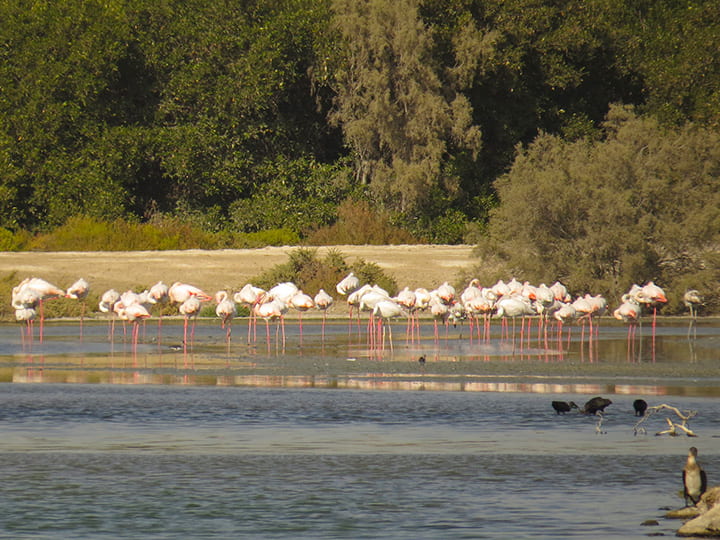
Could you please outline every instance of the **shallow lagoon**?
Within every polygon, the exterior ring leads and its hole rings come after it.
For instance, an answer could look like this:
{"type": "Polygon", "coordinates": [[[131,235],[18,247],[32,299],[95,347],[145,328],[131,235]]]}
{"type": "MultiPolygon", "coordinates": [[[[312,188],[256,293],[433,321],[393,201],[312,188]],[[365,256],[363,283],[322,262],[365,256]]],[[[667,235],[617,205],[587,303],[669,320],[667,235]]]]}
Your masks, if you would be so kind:
{"type": "Polygon", "coordinates": [[[301,339],[297,321],[287,321],[285,346],[272,325],[269,344],[261,321],[256,340],[248,346],[246,321],[236,321],[229,347],[216,320],[199,321],[192,349],[182,350],[182,324],[165,321],[158,341],[156,321],[147,322],[135,351],[118,326],[111,343],[106,322],[85,322],[81,339],[78,321],[46,323],[43,343],[22,341],[17,325],[0,326],[0,426],[4,481],[0,489],[0,538],[559,538],[639,538],[658,533],[673,535],[679,523],[662,519],[662,508],[679,507],[680,472],[688,446],[696,444],[712,485],[720,476],[720,385],[718,321],[700,320],[696,339],[687,340],[687,320],[663,319],[657,326],[653,359],[652,334],[648,323],[629,358],[626,328],[604,320],[591,351],[578,326],[559,343],[552,333],[547,346],[534,325],[522,344],[503,337],[496,322],[490,342],[470,336],[468,326],[451,327],[435,341],[431,321],[424,321],[422,340],[406,341],[404,323],[393,323],[394,349],[369,345],[365,328],[340,320],[328,323],[323,340],[319,319],[305,320],[301,339]],[[646,420],[649,435],[635,435],[631,402],[642,395],[651,405],[664,403],[699,411],[690,423],[698,438],[652,436],[665,427],[664,414],[646,420]],[[575,414],[556,416],[549,403],[555,398],[583,402],[596,394],[613,399],[600,428],[596,418],[575,414]],[[646,519],[658,519],[657,526],[641,526],[646,519]]]}

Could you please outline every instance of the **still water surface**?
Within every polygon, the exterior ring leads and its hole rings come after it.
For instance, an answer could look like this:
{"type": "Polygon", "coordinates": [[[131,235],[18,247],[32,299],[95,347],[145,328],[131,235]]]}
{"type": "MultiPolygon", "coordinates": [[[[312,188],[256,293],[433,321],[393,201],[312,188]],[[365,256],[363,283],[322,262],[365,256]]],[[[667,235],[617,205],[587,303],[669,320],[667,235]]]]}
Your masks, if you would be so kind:
{"type": "Polygon", "coordinates": [[[239,325],[228,348],[216,323],[199,324],[192,351],[177,350],[183,328],[170,324],[159,339],[150,325],[136,350],[117,335],[111,347],[104,324],[86,324],[81,340],[77,323],[48,324],[43,342],[22,343],[17,326],[0,327],[0,458],[4,475],[0,488],[0,538],[216,538],[530,538],[646,538],[648,534],[674,535],[679,523],[662,518],[663,509],[682,506],[680,473],[689,445],[697,445],[712,486],[720,476],[720,422],[718,331],[712,323],[699,327],[697,341],[688,343],[686,322],[658,326],[654,358],[647,328],[641,353],[628,357],[624,326],[602,328],[592,356],[577,327],[566,349],[532,340],[521,347],[498,338],[470,341],[466,329],[451,329],[448,339],[435,342],[430,328],[420,342],[406,343],[402,325],[395,326],[394,351],[367,348],[365,337],[340,322],[327,328],[323,340],[318,322],[305,325],[302,345],[297,328],[289,326],[285,348],[271,329],[269,346],[262,326],[258,328],[258,341],[248,347],[244,328],[239,325]],[[647,419],[648,435],[634,433],[633,399],[642,396],[652,405],[666,403],[699,413],[690,423],[698,438],[653,436],[665,426],[665,413],[647,419]],[[599,392],[614,400],[598,429],[598,419],[577,414],[556,416],[549,403],[555,398],[581,403],[599,392]],[[658,519],[658,525],[642,526],[647,519],[658,519]]]}

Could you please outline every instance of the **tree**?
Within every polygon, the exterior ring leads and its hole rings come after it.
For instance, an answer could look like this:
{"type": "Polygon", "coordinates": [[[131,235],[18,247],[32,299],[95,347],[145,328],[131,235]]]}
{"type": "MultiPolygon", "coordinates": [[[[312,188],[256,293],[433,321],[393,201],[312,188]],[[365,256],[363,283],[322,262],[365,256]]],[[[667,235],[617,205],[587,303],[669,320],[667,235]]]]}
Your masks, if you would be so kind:
{"type": "Polygon", "coordinates": [[[713,255],[720,238],[720,192],[716,189],[720,170],[720,134],[692,124],[679,128],[662,128],[655,119],[638,116],[629,108],[613,107],[607,116],[601,141],[582,140],[567,142],[556,136],[542,134],[526,149],[521,149],[511,171],[496,182],[500,205],[493,213],[489,227],[493,248],[506,260],[512,270],[539,281],[563,280],[578,293],[593,291],[603,292],[617,298],[632,284],[652,279],[671,287],[682,275],[697,274],[713,263],[713,255]]]}
{"type": "Polygon", "coordinates": [[[340,59],[335,72],[335,106],[330,119],[341,127],[355,160],[355,175],[360,184],[369,185],[375,196],[389,208],[403,212],[415,211],[434,186],[442,185],[442,165],[447,160],[451,145],[477,152],[480,146],[480,131],[472,122],[472,111],[466,98],[441,78],[437,59],[432,56],[433,46],[431,33],[420,18],[417,0],[336,0],[333,4],[333,24],[340,36],[338,44],[340,59]]]}

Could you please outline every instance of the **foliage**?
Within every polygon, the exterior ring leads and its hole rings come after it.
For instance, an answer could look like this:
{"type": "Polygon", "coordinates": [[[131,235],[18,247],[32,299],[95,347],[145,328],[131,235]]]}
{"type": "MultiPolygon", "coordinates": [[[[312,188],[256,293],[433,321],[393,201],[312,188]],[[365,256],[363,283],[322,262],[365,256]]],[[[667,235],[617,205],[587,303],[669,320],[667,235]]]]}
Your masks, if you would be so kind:
{"type": "Polygon", "coordinates": [[[490,241],[486,247],[503,258],[513,272],[523,271],[526,279],[541,281],[562,280],[577,293],[592,291],[602,292],[617,300],[632,284],[652,280],[672,290],[681,276],[701,275],[713,262],[711,256],[720,241],[720,191],[716,188],[720,169],[720,134],[691,124],[677,129],[663,128],[654,120],[637,116],[628,108],[616,107],[611,110],[605,123],[603,140],[566,142],[556,136],[542,135],[528,148],[521,151],[510,172],[496,183],[500,204],[489,223],[490,241]]]}
{"type": "Polygon", "coordinates": [[[262,175],[264,188],[247,198],[238,200],[230,206],[229,213],[235,230],[246,232],[255,232],[278,227],[289,229],[298,234],[329,223],[334,215],[337,204],[348,194],[349,184],[342,164],[336,167],[320,164],[313,160],[304,158],[296,160],[270,163],[258,168],[258,173],[262,175]]]}
{"type": "Polygon", "coordinates": [[[251,280],[254,285],[268,289],[279,283],[291,281],[308,294],[315,295],[321,288],[335,297],[335,286],[349,271],[353,271],[363,283],[376,283],[387,290],[392,294],[397,291],[397,284],[394,279],[386,275],[378,265],[359,260],[348,266],[342,253],[333,249],[328,250],[322,259],[318,258],[317,248],[299,248],[289,253],[287,262],[276,266],[251,280]]]}
{"type": "Polygon", "coordinates": [[[355,160],[355,175],[361,184],[367,184],[387,208],[404,212],[414,210],[441,179],[441,166],[452,146],[477,152],[480,146],[480,130],[472,121],[472,110],[469,102],[450,81],[443,81],[441,67],[432,55],[433,45],[431,33],[420,18],[417,0],[371,0],[367,2],[336,0],[333,4],[333,24],[340,36],[340,56],[334,82],[336,97],[331,119],[342,128],[355,160]]]}
{"type": "Polygon", "coordinates": [[[340,244],[357,245],[414,244],[419,242],[410,233],[403,229],[392,225],[386,213],[372,210],[369,203],[363,200],[348,199],[341,204],[338,209],[338,220],[330,226],[321,228],[308,235],[306,242],[313,245],[336,245],[340,244]]]}
{"type": "MultiPolygon", "coordinates": [[[[634,105],[638,115],[684,132],[688,120],[695,130],[717,130],[720,113],[720,22],[715,1],[523,0],[317,0],[221,2],[194,0],[65,0],[0,0],[0,226],[17,236],[1,235],[6,249],[27,248],[28,236],[67,226],[82,233],[74,219],[86,219],[93,241],[72,238],[65,232],[39,238],[33,248],[83,249],[83,245],[243,247],[263,244],[262,231],[284,244],[324,236],[321,243],[350,242],[407,242],[407,235],[430,242],[470,242],[485,234],[488,217],[498,202],[493,181],[505,173],[527,167],[530,145],[548,145],[571,156],[607,149],[610,139],[630,153],[638,150],[633,139],[610,137],[603,123],[612,103],[634,105]],[[344,226],[345,200],[367,199],[373,223],[354,218],[344,226]],[[115,224],[128,238],[104,229],[98,223],[115,224]],[[171,218],[183,225],[159,227],[156,220],[171,218]]],[[[689,267],[670,248],[631,234],[621,254],[623,273],[644,274],[657,267],[674,279],[689,267]]],[[[638,205],[646,233],[665,214],[653,207],[638,205]]],[[[600,262],[577,278],[582,283],[611,280],[600,262]]],[[[661,177],[676,177],[671,159],[650,166],[661,177]]],[[[712,256],[695,247],[689,268],[712,256]]],[[[567,252],[588,249],[582,242],[567,252]]]]}

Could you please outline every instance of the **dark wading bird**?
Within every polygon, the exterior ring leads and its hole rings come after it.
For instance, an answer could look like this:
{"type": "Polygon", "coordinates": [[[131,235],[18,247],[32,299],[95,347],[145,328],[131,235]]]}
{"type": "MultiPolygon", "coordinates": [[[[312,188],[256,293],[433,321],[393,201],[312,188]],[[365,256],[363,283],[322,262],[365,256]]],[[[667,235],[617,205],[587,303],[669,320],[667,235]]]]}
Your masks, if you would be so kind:
{"type": "Polygon", "coordinates": [[[552,406],[558,415],[568,412],[573,408],[577,409],[579,407],[572,401],[568,402],[560,401],[552,401],[552,406]]]}
{"type": "Polygon", "coordinates": [[[682,472],[683,480],[684,495],[686,507],[690,505],[688,500],[696,506],[702,495],[706,490],[707,486],[707,478],[705,472],[697,462],[697,457],[698,451],[696,447],[691,447],[689,450],[687,460],[682,472]]]}
{"type": "Polygon", "coordinates": [[[647,402],[645,400],[641,399],[636,399],[633,403],[634,410],[635,412],[635,416],[644,416],[646,410],[648,406],[647,402]]]}
{"type": "Polygon", "coordinates": [[[603,412],[606,407],[613,402],[609,399],[603,398],[598,396],[593,398],[586,402],[581,412],[585,414],[596,414],[598,411],[603,412]]]}

